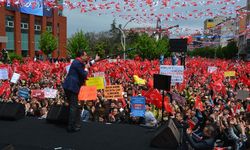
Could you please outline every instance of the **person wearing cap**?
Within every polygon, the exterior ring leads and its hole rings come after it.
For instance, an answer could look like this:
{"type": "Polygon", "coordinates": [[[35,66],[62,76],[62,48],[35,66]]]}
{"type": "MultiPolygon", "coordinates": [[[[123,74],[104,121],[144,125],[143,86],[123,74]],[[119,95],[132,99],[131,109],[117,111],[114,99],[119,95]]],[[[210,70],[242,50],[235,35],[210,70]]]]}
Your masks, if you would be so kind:
{"type": "Polygon", "coordinates": [[[63,86],[67,99],[69,103],[69,109],[70,107],[69,114],[68,126],[67,130],[70,132],[74,132],[79,131],[81,126],[80,125],[81,120],[80,113],[80,108],[78,104],[78,95],[81,87],[84,83],[87,78],[88,72],[88,68],[91,66],[89,65],[95,63],[93,62],[99,60],[99,56],[97,54],[95,60],[90,61],[89,57],[86,52],[80,50],[77,54],[77,58],[73,61],[71,65],[68,73],[64,82],[62,86],[63,86]]]}

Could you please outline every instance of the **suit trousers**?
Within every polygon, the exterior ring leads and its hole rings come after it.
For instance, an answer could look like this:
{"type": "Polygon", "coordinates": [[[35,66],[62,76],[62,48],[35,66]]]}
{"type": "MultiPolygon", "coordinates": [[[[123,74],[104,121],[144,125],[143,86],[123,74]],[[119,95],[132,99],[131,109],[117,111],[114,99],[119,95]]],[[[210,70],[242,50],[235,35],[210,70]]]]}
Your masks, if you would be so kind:
{"type": "Polygon", "coordinates": [[[69,113],[68,128],[73,129],[79,127],[80,127],[81,123],[80,114],[81,113],[80,106],[78,104],[78,94],[65,89],[64,89],[66,96],[67,99],[69,103],[69,113]]]}

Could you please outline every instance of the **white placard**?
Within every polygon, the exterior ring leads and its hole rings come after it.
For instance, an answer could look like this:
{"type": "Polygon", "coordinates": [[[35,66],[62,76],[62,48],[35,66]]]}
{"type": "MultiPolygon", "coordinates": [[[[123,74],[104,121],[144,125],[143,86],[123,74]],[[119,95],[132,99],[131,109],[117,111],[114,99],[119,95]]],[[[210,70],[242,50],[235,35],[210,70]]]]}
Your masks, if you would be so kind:
{"type": "Polygon", "coordinates": [[[8,79],[8,70],[6,69],[0,69],[0,79],[1,79],[5,80],[8,79]]]}
{"type": "Polygon", "coordinates": [[[14,73],[12,77],[10,82],[15,83],[17,83],[18,79],[19,81],[20,75],[21,74],[15,73],[14,73]]]}
{"type": "Polygon", "coordinates": [[[160,68],[160,74],[164,75],[168,75],[171,76],[171,84],[180,83],[184,82],[183,81],[183,77],[184,67],[182,66],[166,65],[161,65],[160,68]]]}
{"type": "Polygon", "coordinates": [[[207,69],[208,73],[212,73],[216,71],[217,69],[217,67],[209,66],[208,67],[208,71],[207,69]]]}
{"type": "Polygon", "coordinates": [[[45,88],[44,91],[44,97],[47,98],[56,98],[57,93],[57,89],[55,89],[45,88]]]}

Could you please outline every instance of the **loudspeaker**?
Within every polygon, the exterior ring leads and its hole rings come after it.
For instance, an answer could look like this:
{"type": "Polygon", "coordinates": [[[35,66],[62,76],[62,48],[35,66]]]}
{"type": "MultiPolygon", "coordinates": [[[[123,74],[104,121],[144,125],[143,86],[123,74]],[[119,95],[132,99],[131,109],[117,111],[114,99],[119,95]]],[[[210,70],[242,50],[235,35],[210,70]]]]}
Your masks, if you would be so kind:
{"type": "Polygon", "coordinates": [[[171,76],[166,75],[154,74],[154,88],[159,90],[163,90],[170,91],[171,81],[171,76]]]}
{"type": "Polygon", "coordinates": [[[152,141],[151,140],[151,145],[152,147],[163,148],[176,150],[179,146],[180,145],[181,139],[180,133],[178,129],[175,125],[172,119],[170,119],[166,124],[161,126],[157,131],[152,141]]]}
{"type": "Polygon", "coordinates": [[[61,123],[66,124],[68,123],[69,111],[69,106],[61,105],[52,105],[50,108],[50,109],[47,116],[46,120],[51,123],[61,123]]]}
{"type": "Polygon", "coordinates": [[[25,106],[23,104],[17,103],[9,103],[1,102],[0,105],[0,119],[9,120],[17,120],[23,118],[25,115],[25,106]]]}
{"type": "Polygon", "coordinates": [[[168,51],[173,52],[187,52],[187,39],[170,39],[169,42],[170,50],[168,51]]]}

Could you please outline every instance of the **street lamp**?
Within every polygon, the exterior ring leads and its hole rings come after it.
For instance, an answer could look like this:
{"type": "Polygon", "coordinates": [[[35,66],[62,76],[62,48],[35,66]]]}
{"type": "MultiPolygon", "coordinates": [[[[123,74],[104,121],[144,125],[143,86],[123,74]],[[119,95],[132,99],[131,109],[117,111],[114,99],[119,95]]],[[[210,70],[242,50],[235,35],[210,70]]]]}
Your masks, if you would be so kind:
{"type": "Polygon", "coordinates": [[[122,34],[121,37],[121,43],[124,53],[124,57],[123,55],[125,61],[126,57],[126,53],[125,55],[126,49],[126,36],[124,30],[127,25],[134,20],[135,20],[135,18],[131,18],[124,26],[122,29],[119,27],[118,28],[122,34]]]}

